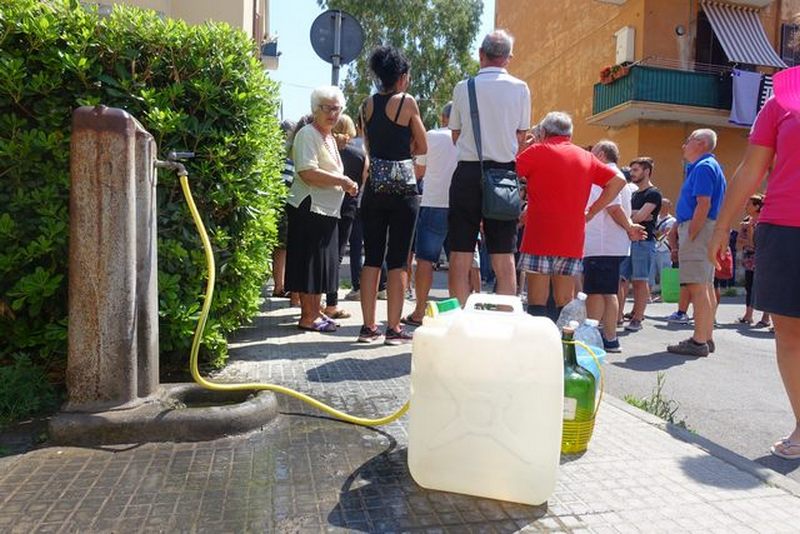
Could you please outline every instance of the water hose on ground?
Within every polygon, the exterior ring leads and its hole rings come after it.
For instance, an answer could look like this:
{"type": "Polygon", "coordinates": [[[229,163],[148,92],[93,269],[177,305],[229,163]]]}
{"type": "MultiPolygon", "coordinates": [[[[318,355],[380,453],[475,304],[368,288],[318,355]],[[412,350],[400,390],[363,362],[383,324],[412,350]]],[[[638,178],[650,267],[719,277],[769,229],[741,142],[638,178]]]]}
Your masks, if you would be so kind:
{"type": "Polygon", "coordinates": [[[318,409],[339,420],[363,426],[380,426],[388,424],[402,417],[410,409],[408,401],[398,410],[394,413],[381,418],[372,419],[353,416],[325,404],[303,393],[280,385],[254,382],[250,383],[223,383],[213,382],[203,377],[199,372],[198,357],[199,349],[209,313],[215,286],[215,262],[211,244],[191,193],[186,172],[182,165],[178,168],[172,167],[177,170],[183,192],[202,242],[205,254],[208,277],[203,304],[197,326],[195,330],[190,355],[190,372],[196,383],[207,389],[217,391],[257,391],[266,390],[287,395],[302,401],[318,409]]]}

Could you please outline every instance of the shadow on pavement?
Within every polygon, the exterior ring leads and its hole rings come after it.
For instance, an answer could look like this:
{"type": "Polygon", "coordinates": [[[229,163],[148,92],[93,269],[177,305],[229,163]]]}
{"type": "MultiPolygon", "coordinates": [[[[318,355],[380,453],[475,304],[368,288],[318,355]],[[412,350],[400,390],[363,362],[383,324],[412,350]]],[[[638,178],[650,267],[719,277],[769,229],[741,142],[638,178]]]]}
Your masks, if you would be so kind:
{"type": "Polygon", "coordinates": [[[469,531],[470,526],[493,532],[509,533],[519,531],[521,523],[532,523],[547,515],[547,505],[529,506],[425,489],[417,485],[410,476],[407,465],[407,449],[395,450],[391,448],[360,465],[347,479],[341,488],[339,501],[327,516],[329,524],[352,531],[377,533],[431,529],[438,532],[448,527],[455,528],[459,531],[469,531]]]}
{"type": "MultiPolygon", "coordinates": [[[[352,351],[362,351],[367,347],[356,342],[358,327],[342,327],[336,333],[328,334],[331,338],[326,337],[324,342],[316,341],[297,341],[290,344],[277,344],[272,342],[272,338],[265,340],[261,343],[254,343],[246,346],[234,347],[230,349],[230,361],[258,361],[281,360],[292,360],[314,358],[325,358],[330,355],[344,353],[352,351]],[[354,333],[351,336],[347,329],[352,329],[354,333]]],[[[376,347],[384,347],[382,345],[372,345],[376,347]]],[[[309,336],[316,336],[316,334],[309,333],[309,336]]]]}
{"type": "Polygon", "coordinates": [[[340,382],[350,380],[379,380],[402,377],[410,374],[411,354],[402,354],[367,360],[356,358],[344,358],[322,364],[306,371],[306,378],[311,382],[340,382]]]}
{"type": "Polygon", "coordinates": [[[788,475],[799,469],[800,469],[800,460],[789,460],[778,457],[772,454],[767,454],[767,455],[754,459],[755,462],[761,465],[784,475],[788,475]]]}
{"type": "Polygon", "coordinates": [[[760,486],[764,483],[754,476],[739,470],[723,470],[719,468],[723,461],[713,456],[704,454],[700,456],[685,457],[680,459],[680,467],[686,475],[701,484],[728,490],[745,490],[760,486]]]}
{"type": "Polygon", "coordinates": [[[630,357],[622,361],[609,362],[612,365],[630,370],[647,372],[665,370],[674,367],[682,365],[690,361],[694,361],[700,359],[697,357],[673,354],[665,351],[630,357]]]}

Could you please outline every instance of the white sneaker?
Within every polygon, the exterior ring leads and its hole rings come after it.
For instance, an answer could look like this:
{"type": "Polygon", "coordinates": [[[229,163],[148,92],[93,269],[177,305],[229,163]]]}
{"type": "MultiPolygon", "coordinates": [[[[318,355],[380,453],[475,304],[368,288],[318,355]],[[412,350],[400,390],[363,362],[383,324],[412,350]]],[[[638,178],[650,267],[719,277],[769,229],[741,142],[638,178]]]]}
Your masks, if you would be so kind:
{"type": "Polygon", "coordinates": [[[377,292],[377,299],[380,300],[387,300],[388,296],[387,297],[387,292],[385,289],[377,292]]]}
{"type": "Polygon", "coordinates": [[[350,301],[360,301],[360,292],[359,290],[351,289],[344,297],[345,300],[350,301]]]}
{"type": "Polygon", "coordinates": [[[415,301],[415,293],[413,289],[410,288],[406,290],[406,300],[413,301],[415,301]]]}

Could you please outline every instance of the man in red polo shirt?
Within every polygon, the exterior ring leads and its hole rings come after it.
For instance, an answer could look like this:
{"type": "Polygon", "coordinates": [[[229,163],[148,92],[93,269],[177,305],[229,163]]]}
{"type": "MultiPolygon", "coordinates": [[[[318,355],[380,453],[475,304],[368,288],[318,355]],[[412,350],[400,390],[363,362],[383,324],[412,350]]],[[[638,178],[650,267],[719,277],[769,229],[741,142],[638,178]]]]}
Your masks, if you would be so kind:
{"type": "Polygon", "coordinates": [[[531,145],[518,156],[516,161],[518,176],[527,180],[528,206],[518,269],[527,273],[528,314],[547,317],[546,305],[552,281],[556,311],[550,318],[556,320],[562,307],[574,297],[574,276],[582,272],[585,224],[612,201],[626,184],[624,177],[615,170],[604,164],[589,152],[571,142],[573,126],[571,116],[562,112],[552,112],[547,114],[540,124],[544,134],[543,142],[531,145]],[[602,187],[603,191],[594,203],[586,209],[592,183],[602,187]]]}

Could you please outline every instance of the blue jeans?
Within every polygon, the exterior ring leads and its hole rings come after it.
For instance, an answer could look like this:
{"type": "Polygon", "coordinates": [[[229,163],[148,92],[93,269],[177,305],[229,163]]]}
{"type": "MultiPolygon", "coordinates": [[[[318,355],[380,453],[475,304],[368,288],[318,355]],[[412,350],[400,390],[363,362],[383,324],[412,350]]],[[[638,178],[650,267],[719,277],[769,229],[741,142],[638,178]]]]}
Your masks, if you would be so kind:
{"type": "Polygon", "coordinates": [[[654,262],[655,256],[655,240],[648,241],[639,241],[631,243],[631,255],[623,261],[620,267],[620,278],[630,281],[649,281],[651,266],[654,262]]]}
{"type": "Polygon", "coordinates": [[[448,208],[425,207],[421,207],[419,212],[416,229],[416,234],[415,251],[417,258],[435,263],[439,258],[445,241],[447,236],[448,224],[448,208]]]}

